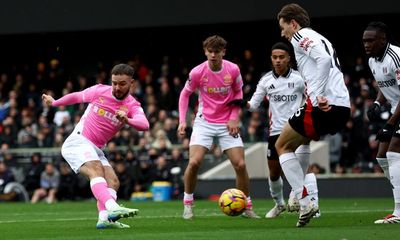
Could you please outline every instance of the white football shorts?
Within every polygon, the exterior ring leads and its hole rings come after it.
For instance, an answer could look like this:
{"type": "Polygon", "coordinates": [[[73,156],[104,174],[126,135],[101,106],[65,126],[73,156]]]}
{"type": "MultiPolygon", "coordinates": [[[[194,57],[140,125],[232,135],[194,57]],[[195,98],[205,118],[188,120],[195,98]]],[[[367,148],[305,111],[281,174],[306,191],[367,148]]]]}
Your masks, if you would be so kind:
{"type": "Polygon", "coordinates": [[[77,173],[79,172],[79,168],[86,162],[90,161],[97,160],[101,162],[103,166],[111,166],[108,160],[105,156],[103,151],[83,136],[74,131],[71,135],[67,138],[62,146],[61,153],[63,157],[68,163],[74,172],[77,173]]]}
{"type": "Polygon", "coordinates": [[[234,137],[230,135],[226,124],[216,124],[208,122],[202,118],[197,116],[194,121],[192,135],[191,133],[190,145],[200,145],[205,147],[209,150],[211,149],[214,138],[218,140],[219,145],[222,151],[235,147],[243,147],[243,142],[240,136],[234,137]]]}

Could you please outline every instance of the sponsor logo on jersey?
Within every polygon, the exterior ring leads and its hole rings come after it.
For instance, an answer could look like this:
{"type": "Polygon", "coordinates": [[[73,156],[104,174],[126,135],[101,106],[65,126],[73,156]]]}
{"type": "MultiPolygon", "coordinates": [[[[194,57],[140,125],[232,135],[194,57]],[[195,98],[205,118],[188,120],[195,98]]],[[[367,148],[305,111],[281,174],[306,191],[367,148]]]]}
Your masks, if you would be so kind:
{"type": "Polygon", "coordinates": [[[307,51],[310,46],[313,42],[312,40],[311,40],[307,37],[306,37],[301,41],[300,42],[299,46],[305,50],[303,51],[307,51]]]}
{"type": "Polygon", "coordinates": [[[224,95],[229,93],[231,89],[231,86],[223,87],[208,87],[206,86],[202,89],[204,89],[204,91],[210,94],[218,93],[220,94],[224,94],[224,95]]]}
{"type": "Polygon", "coordinates": [[[92,110],[99,116],[103,117],[110,120],[112,125],[119,126],[121,124],[123,124],[116,118],[115,114],[111,113],[106,110],[95,105],[94,104],[92,110]]]}
{"type": "Polygon", "coordinates": [[[272,99],[272,101],[277,102],[292,102],[297,100],[297,95],[285,95],[275,94],[277,95],[272,95],[271,94],[270,99],[272,99]]]}
{"type": "Polygon", "coordinates": [[[383,67],[382,72],[383,70],[383,74],[387,74],[387,67],[383,67]]]}
{"type": "Polygon", "coordinates": [[[396,83],[396,79],[392,79],[388,80],[382,81],[377,81],[379,87],[382,88],[387,87],[391,87],[395,85],[396,83]]]}
{"type": "Polygon", "coordinates": [[[104,102],[104,98],[103,97],[99,97],[99,102],[103,104],[104,102]]]}
{"type": "Polygon", "coordinates": [[[293,82],[289,82],[291,83],[288,83],[288,88],[294,88],[295,84],[293,82]]]}
{"type": "Polygon", "coordinates": [[[268,88],[268,90],[275,89],[275,87],[272,83],[268,88]]]}
{"type": "Polygon", "coordinates": [[[208,83],[208,77],[206,76],[205,75],[202,79],[203,84],[204,83],[208,83]]]}
{"type": "Polygon", "coordinates": [[[233,81],[231,76],[232,75],[228,74],[223,77],[224,81],[224,84],[227,85],[231,85],[233,81]]]}

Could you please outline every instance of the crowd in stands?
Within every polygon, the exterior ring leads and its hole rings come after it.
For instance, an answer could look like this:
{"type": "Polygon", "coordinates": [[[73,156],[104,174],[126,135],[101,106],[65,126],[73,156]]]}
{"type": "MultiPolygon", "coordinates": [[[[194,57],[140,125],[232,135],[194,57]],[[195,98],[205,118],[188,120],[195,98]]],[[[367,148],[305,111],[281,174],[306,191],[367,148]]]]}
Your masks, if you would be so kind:
{"type": "MultiPolygon", "coordinates": [[[[44,197],[49,203],[55,200],[49,194],[49,188],[58,188],[54,194],[57,199],[75,199],[88,197],[90,192],[86,180],[79,175],[75,175],[61,157],[54,157],[47,166],[40,153],[32,155],[29,166],[21,166],[17,155],[8,153],[8,149],[31,148],[59,148],[79,120],[85,108],[85,104],[54,108],[43,107],[41,100],[41,93],[51,94],[56,98],[74,91],[80,91],[96,83],[109,84],[109,69],[102,63],[98,63],[95,74],[89,75],[84,72],[75,76],[67,74],[61,59],[48,59],[48,61],[40,61],[33,64],[0,72],[0,160],[5,166],[0,168],[0,178],[15,178],[25,186],[35,202],[44,197]]],[[[188,151],[190,128],[185,137],[181,137],[176,134],[178,123],[177,104],[180,92],[185,82],[190,66],[184,66],[178,70],[171,68],[168,57],[163,57],[156,70],[151,68],[138,57],[127,62],[136,69],[136,84],[131,93],[141,102],[151,126],[151,130],[147,132],[139,132],[131,128],[124,128],[107,146],[107,155],[121,181],[121,187],[117,195],[124,199],[129,199],[132,192],[148,191],[153,181],[174,181],[170,169],[177,166],[184,170],[188,160],[188,151]]],[[[353,66],[344,67],[345,78],[351,97],[351,117],[343,131],[333,136],[327,136],[325,140],[330,142],[331,159],[331,172],[342,173],[381,172],[375,161],[377,146],[374,136],[379,128],[379,123],[371,125],[366,116],[366,111],[375,99],[377,89],[363,57],[358,57],[353,66]]],[[[265,110],[267,103],[257,112],[241,111],[241,134],[245,143],[254,143],[266,140],[268,133],[266,129],[268,118],[265,110]]],[[[270,71],[267,66],[263,69],[256,69],[251,50],[244,50],[243,55],[233,59],[241,68],[244,84],[244,98],[249,100],[255,89],[262,72],[270,71]]],[[[211,152],[210,160],[221,161],[223,157],[219,148],[215,147],[211,152]]],[[[176,196],[182,193],[182,183],[175,181],[174,192],[176,196]]],[[[383,107],[381,116],[384,121],[389,115],[388,110],[383,107]]],[[[196,106],[197,99],[193,96],[189,106],[196,106]]],[[[192,120],[196,111],[195,107],[190,109],[192,120]]],[[[315,166],[316,171],[323,174],[324,170],[315,166]]]]}

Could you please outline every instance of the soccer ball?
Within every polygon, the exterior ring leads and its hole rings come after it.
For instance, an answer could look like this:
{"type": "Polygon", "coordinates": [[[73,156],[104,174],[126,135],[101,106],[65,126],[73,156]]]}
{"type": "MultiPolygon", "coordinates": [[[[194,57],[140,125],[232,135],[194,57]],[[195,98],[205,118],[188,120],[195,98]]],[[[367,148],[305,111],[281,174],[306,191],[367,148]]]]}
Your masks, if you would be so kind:
{"type": "Polygon", "coordinates": [[[224,191],[221,195],[219,199],[219,206],[222,212],[227,215],[230,216],[237,216],[241,214],[246,208],[247,204],[247,198],[245,194],[240,190],[238,189],[232,188],[224,191]]]}

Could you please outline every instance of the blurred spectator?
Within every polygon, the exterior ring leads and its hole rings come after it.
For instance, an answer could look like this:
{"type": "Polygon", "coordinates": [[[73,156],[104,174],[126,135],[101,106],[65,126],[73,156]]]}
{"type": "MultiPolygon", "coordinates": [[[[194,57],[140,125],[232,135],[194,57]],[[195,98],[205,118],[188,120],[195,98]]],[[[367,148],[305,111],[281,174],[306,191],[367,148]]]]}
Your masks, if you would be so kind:
{"type": "Polygon", "coordinates": [[[36,189],[40,187],[40,180],[41,174],[44,170],[45,166],[42,162],[42,155],[39,153],[34,153],[31,157],[31,162],[27,169],[26,173],[25,174],[25,179],[23,183],[28,192],[32,192],[36,189]]]}
{"type": "Polygon", "coordinates": [[[16,135],[13,131],[13,130],[12,126],[5,125],[3,129],[3,132],[0,133],[0,144],[6,144],[10,147],[8,148],[14,148],[17,146],[17,142],[15,141],[16,137],[16,135]]]}
{"type": "Polygon", "coordinates": [[[331,172],[335,172],[336,170],[336,166],[341,164],[340,163],[341,154],[342,146],[342,137],[341,133],[337,133],[333,135],[327,135],[323,137],[323,140],[327,141],[329,146],[329,154],[330,168],[331,172]]]}
{"type": "Polygon", "coordinates": [[[14,198],[15,196],[15,194],[10,194],[8,195],[4,194],[4,189],[7,184],[15,181],[13,173],[8,168],[6,164],[2,161],[0,161],[0,192],[1,196],[0,200],[10,200],[14,198]]]}
{"type": "Polygon", "coordinates": [[[31,203],[36,203],[40,200],[44,198],[46,202],[50,204],[54,202],[55,202],[58,189],[60,181],[60,176],[59,172],[53,164],[54,163],[47,163],[45,167],[45,170],[41,173],[40,180],[40,187],[37,189],[35,189],[33,195],[31,199],[31,203]]]}
{"type": "Polygon", "coordinates": [[[320,165],[316,163],[312,163],[309,168],[310,172],[314,173],[315,174],[324,174],[326,170],[320,166],[320,165]]]}
{"type": "Polygon", "coordinates": [[[158,152],[158,154],[163,154],[170,155],[170,150],[172,147],[172,145],[170,141],[167,137],[165,132],[161,129],[156,133],[156,137],[151,146],[153,148],[157,150],[158,152]]]}
{"type": "Polygon", "coordinates": [[[133,191],[132,176],[128,170],[127,166],[126,166],[125,162],[121,161],[117,161],[114,166],[115,172],[120,182],[120,185],[118,190],[117,195],[120,199],[124,199],[126,200],[130,199],[131,195],[133,191]]]}
{"type": "Polygon", "coordinates": [[[28,194],[23,186],[19,183],[14,181],[14,177],[13,173],[9,170],[6,164],[6,163],[0,161],[0,202],[3,201],[25,201],[25,202],[29,200],[29,198],[28,194]]]}
{"type": "Polygon", "coordinates": [[[75,193],[77,188],[77,176],[66,162],[61,162],[60,165],[60,179],[58,189],[56,196],[58,200],[75,200],[77,194],[75,193]]]}
{"type": "Polygon", "coordinates": [[[172,176],[170,172],[170,165],[169,167],[166,157],[163,155],[161,155],[156,159],[154,167],[151,169],[151,173],[150,175],[152,179],[151,178],[151,182],[156,181],[165,181],[172,182],[172,176]]]}
{"type": "Polygon", "coordinates": [[[62,105],[60,106],[59,106],[57,111],[55,113],[53,121],[56,125],[57,126],[59,127],[66,122],[69,122],[71,118],[70,112],[66,110],[66,107],[62,105]]]}

